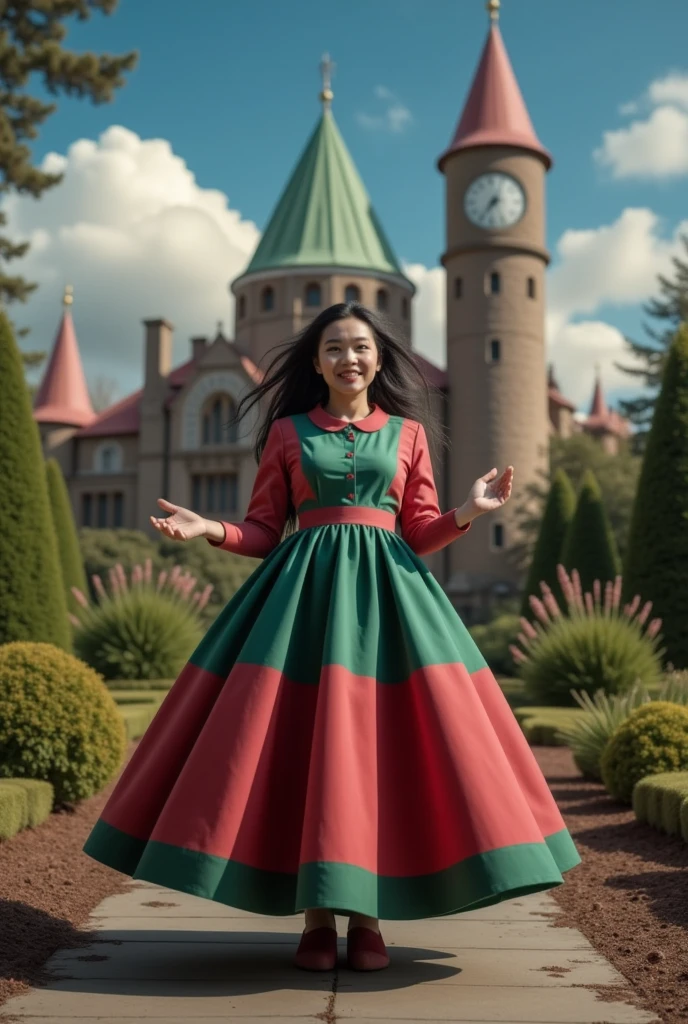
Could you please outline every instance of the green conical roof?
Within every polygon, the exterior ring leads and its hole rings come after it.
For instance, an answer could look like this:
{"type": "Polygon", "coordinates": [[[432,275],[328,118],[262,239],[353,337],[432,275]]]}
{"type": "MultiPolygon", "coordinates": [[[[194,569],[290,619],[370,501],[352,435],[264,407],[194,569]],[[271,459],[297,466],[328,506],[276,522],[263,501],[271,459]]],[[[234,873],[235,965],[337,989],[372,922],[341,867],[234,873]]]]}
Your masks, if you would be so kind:
{"type": "Polygon", "coordinates": [[[272,269],[303,266],[336,266],[403,275],[399,264],[374,211],[369,197],[329,109],[325,109],[274,211],[253,257],[244,274],[272,269]]]}

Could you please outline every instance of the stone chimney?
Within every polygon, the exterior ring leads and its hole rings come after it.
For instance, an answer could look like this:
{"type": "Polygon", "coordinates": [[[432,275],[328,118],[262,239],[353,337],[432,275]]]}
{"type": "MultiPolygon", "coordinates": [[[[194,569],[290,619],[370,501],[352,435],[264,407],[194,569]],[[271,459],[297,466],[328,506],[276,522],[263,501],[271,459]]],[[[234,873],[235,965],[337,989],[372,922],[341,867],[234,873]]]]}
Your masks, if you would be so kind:
{"type": "Polygon", "coordinates": [[[144,320],[146,331],[145,345],[144,384],[144,394],[156,393],[167,386],[167,378],[171,370],[172,360],[173,325],[164,319],[158,319],[144,320]]]}
{"type": "Polygon", "coordinates": [[[191,338],[192,352],[192,358],[196,361],[201,359],[207,347],[207,339],[203,336],[191,338]]]}

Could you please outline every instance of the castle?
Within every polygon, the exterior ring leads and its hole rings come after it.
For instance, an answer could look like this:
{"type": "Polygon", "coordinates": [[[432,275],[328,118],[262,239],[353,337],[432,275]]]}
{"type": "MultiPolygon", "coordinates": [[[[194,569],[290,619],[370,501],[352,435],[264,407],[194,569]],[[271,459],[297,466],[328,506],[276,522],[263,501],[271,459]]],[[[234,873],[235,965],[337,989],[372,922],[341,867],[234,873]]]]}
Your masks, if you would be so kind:
{"type": "MultiPolygon", "coordinates": [[[[251,453],[257,409],[237,429],[225,430],[234,402],[261,379],[267,350],[293,335],[326,306],[353,298],[390,315],[411,349],[414,284],[404,275],[333,118],[328,58],[323,63],[322,115],[276,206],[248,267],[230,286],[235,299],[234,339],[194,337],[187,362],[172,368],[172,325],[164,319],[145,320],[143,387],[96,415],[91,406],[73,323],[69,290],[49,362],[33,405],[46,456],[57,457],[66,478],[78,526],[135,528],[154,535],[149,519],[160,495],[212,518],[240,520],[246,511],[257,467],[251,453]]],[[[441,511],[461,504],[474,480],[493,466],[515,465],[520,486],[546,472],[549,437],[583,430],[594,434],[610,453],[629,432],[628,423],[606,406],[599,376],[588,417],[582,422],[561,392],[545,359],[545,176],[553,160],[536,136],[498,28],[499,0],[489,0],[490,28],[458,126],[437,167],[445,177],[446,371],[416,353],[416,358],[439,391],[434,412],[447,427],[452,445],[446,453],[433,453],[441,511]]],[[[501,512],[475,521],[470,537],[425,559],[466,623],[483,619],[495,596],[516,593],[522,581],[507,552],[517,533],[514,499],[501,512]]]]}

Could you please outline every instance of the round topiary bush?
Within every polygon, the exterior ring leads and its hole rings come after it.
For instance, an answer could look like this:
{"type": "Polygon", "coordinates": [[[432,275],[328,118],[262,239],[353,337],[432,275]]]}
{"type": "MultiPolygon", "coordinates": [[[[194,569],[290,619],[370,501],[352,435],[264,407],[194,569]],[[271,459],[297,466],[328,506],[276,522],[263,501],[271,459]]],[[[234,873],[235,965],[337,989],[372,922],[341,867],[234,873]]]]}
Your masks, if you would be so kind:
{"type": "Polygon", "coordinates": [[[631,804],[634,785],[642,778],[659,773],[688,770],[688,707],[666,701],[652,701],[635,709],[611,736],[602,753],[600,764],[602,780],[610,795],[621,802],[631,804]]]}
{"type": "Polygon", "coordinates": [[[47,781],[54,786],[56,806],[83,800],[98,792],[116,775],[122,764],[126,748],[125,725],[113,698],[99,675],[75,657],[47,643],[13,642],[0,646],[0,778],[22,777],[47,781]]]}

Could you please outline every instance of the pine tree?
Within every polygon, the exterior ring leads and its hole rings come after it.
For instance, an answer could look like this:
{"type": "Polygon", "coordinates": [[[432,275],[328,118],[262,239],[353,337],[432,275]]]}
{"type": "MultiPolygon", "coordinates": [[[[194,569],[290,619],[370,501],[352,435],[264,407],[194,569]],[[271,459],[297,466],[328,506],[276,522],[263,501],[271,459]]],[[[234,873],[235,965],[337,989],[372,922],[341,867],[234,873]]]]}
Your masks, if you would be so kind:
{"type": "Polygon", "coordinates": [[[541,596],[540,582],[544,581],[551,586],[558,601],[561,595],[557,577],[556,567],[561,560],[564,540],[576,506],[576,494],[570,479],[564,470],[560,469],[554,474],[545,506],[524,591],[521,614],[530,617],[531,613],[529,599],[531,595],[541,596]]]}
{"type": "MultiPolygon", "coordinates": [[[[50,94],[90,99],[97,104],[111,101],[115,91],[124,84],[123,74],[134,67],[137,57],[134,52],[118,57],[88,52],[77,53],[63,47],[69,18],[86,21],[95,9],[109,16],[116,8],[117,0],[5,0],[0,6],[0,199],[11,190],[36,197],[62,180],[62,174],[42,172],[33,162],[33,152],[27,142],[37,139],[38,129],[57,108],[55,104],[46,104],[32,96],[27,89],[27,84],[37,76],[50,94]]],[[[0,302],[25,301],[36,286],[20,276],[9,276],[0,270],[0,302]]],[[[30,245],[26,242],[12,242],[9,238],[0,236],[0,262],[5,263],[25,255],[30,245]]],[[[6,215],[0,210],[0,228],[6,224],[6,215]]]]}
{"type": "Polygon", "coordinates": [[[33,417],[29,396],[24,380],[21,358],[7,317],[0,310],[0,478],[2,489],[2,514],[0,522],[0,644],[17,640],[30,640],[52,643],[69,651],[71,647],[71,635],[54,527],[51,514],[39,432],[33,417]]]}
{"type": "Polygon", "coordinates": [[[653,614],[662,618],[662,631],[668,659],[677,668],[688,668],[688,479],[688,324],[683,324],[676,333],[667,358],[661,387],[648,437],[633,511],[624,571],[624,593],[627,601],[637,594],[653,603],[653,614]]]}
{"type": "Polygon", "coordinates": [[[576,568],[580,576],[583,590],[590,590],[596,578],[603,586],[607,581],[614,580],[620,570],[620,562],[616,545],[602,498],[600,487],[594,474],[589,469],[584,475],[578,496],[575,510],[564,541],[561,561],[568,572],[576,568]]]}
{"type": "Polygon", "coordinates": [[[79,606],[71,591],[72,586],[78,587],[83,593],[87,594],[87,583],[73,511],[66,483],[58,461],[54,458],[49,458],[45,464],[46,478],[50,504],[57,543],[67,607],[72,612],[76,613],[79,606]]]}
{"type": "MultiPolygon", "coordinates": [[[[660,274],[658,280],[660,296],[644,306],[644,313],[664,324],[664,329],[659,331],[646,326],[645,330],[652,342],[646,345],[626,337],[625,342],[633,355],[645,364],[640,367],[630,367],[616,364],[618,368],[636,378],[650,392],[631,400],[619,401],[620,412],[638,427],[633,439],[637,450],[642,451],[646,443],[663,375],[663,371],[669,348],[680,324],[688,319],[688,259],[675,257],[671,260],[674,268],[673,280],[660,274]]],[[[681,241],[688,255],[688,235],[682,235],[681,241]]]]}

